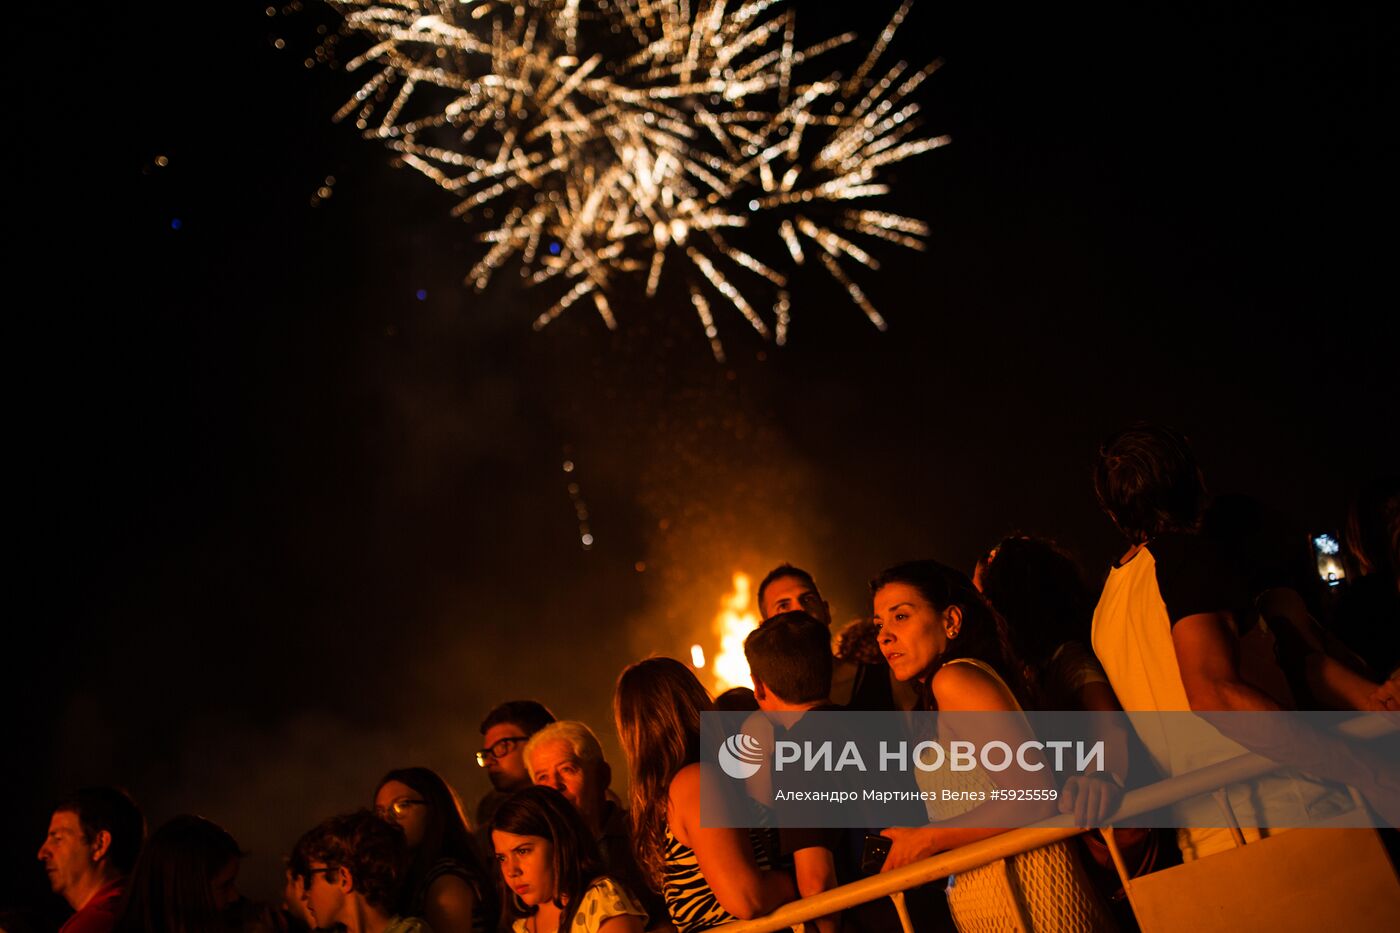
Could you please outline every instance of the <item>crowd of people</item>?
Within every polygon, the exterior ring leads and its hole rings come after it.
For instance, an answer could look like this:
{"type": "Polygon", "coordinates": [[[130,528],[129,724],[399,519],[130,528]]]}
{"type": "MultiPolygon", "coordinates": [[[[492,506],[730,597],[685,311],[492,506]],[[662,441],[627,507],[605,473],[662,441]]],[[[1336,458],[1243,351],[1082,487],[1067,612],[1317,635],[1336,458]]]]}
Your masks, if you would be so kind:
{"type": "MultiPolygon", "coordinates": [[[[387,771],[361,810],[331,817],[302,835],[287,858],[285,901],[275,908],[252,905],[236,891],[241,848],[227,831],[200,816],[180,815],[147,835],[141,811],[125,792],[109,787],[83,789],[58,802],[39,855],[53,890],[74,908],[63,933],[342,930],[352,933],[640,933],[645,930],[699,931],[758,916],[878,870],[889,871],[1002,832],[958,817],[973,806],[935,807],[906,825],[874,828],[890,841],[882,865],[862,864],[859,831],[723,828],[701,820],[701,713],[719,709],[757,709],[794,723],[823,710],[1400,710],[1400,490],[1391,479],[1354,509],[1346,537],[1356,579],[1342,600],[1320,599],[1305,551],[1277,561],[1251,542],[1249,521],[1214,521],[1204,480],[1186,438],[1166,428],[1139,423],[1102,444],[1093,481],[1100,503],[1129,544],[1096,596],[1075,560],[1049,540],[1013,534],[989,550],[970,575],[928,559],[899,564],[873,577],[870,616],[832,634],[830,610],[811,574],[787,563],[769,572],[756,593],[761,622],[744,643],[754,686],[712,697],[687,664],[657,656],[626,666],[615,684],[613,726],[626,757],[627,800],[620,798],[595,729],[526,699],[503,703],[484,717],[477,760],[493,786],[469,820],[455,790],[430,768],[406,767],[387,771]]],[[[1104,930],[1131,924],[1091,847],[1064,840],[958,874],[954,882],[909,890],[906,905],[916,930],[960,929],[1104,930]]],[[[1230,757],[1249,745],[1249,736],[1220,735],[1216,748],[1186,747],[1167,733],[1143,732],[1138,756],[1113,758],[1099,775],[1071,780],[1050,808],[1074,814],[1081,826],[1104,825],[1128,788],[1230,757]]],[[[1297,800],[1335,793],[1331,780],[1352,783],[1388,825],[1397,825],[1395,773],[1367,773],[1324,739],[1307,771],[1261,781],[1241,795],[1241,808],[1281,784],[1297,800]]],[[[1232,844],[1225,829],[1187,828],[1165,842],[1148,831],[1123,839],[1124,851],[1179,850],[1181,860],[1207,858],[1232,844]]],[[[902,921],[887,898],[817,918],[821,932],[900,930],[902,921]]],[[[21,917],[0,924],[19,933],[21,917]]]]}

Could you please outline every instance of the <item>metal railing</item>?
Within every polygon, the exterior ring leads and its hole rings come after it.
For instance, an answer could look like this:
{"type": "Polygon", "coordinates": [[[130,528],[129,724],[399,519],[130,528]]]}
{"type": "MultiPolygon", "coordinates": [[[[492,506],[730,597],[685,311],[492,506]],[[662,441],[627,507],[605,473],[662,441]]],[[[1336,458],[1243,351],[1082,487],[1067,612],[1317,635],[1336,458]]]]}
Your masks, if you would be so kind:
{"type": "MultiPolygon", "coordinates": [[[[891,897],[907,933],[913,933],[903,902],[903,891],[1082,834],[1096,827],[1075,827],[1070,816],[1064,813],[1026,827],[1011,830],[905,866],[788,903],[762,918],[731,923],[714,929],[730,933],[777,933],[885,896],[891,897]]],[[[1251,752],[1127,792],[1108,824],[1174,805],[1183,800],[1214,792],[1221,787],[1254,779],[1286,765],[1251,752]]],[[[1340,725],[1339,734],[1366,740],[1393,732],[1393,724],[1382,716],[1359,716],[1340,725]]]]}

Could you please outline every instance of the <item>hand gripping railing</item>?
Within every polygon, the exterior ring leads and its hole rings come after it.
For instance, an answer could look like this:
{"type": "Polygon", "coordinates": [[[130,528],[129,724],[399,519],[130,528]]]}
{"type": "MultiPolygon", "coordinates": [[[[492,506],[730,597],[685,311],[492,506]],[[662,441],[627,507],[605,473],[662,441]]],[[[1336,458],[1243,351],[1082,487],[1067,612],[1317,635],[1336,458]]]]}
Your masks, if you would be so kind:
{"type": "MultiPolygon", "coordinates": [[[[1092,829],[1073,825],[1070,815],[1061,814],[1029,826],[1012,830],[907,865],[786,904],[765,917],[715,927],[725,933],[773,933],[791,928],[801,928],[811,921],[884,896],[892,896],[906,933],[913,933],[903,903],[903,891],[1075,836],[1092,829]]],[[[1285,766],[1256,753],[1248,753],[1128,792],[1107,824],[1167,807],[1185,799],[1209,793],[1224,786],[1250,780],[1285,766]]],[[[1382,716],[1360,716],[1342,723],[1336,731],[1351,738],[1370,739],[1393,732],[1393,720],[1382,716]]]]}

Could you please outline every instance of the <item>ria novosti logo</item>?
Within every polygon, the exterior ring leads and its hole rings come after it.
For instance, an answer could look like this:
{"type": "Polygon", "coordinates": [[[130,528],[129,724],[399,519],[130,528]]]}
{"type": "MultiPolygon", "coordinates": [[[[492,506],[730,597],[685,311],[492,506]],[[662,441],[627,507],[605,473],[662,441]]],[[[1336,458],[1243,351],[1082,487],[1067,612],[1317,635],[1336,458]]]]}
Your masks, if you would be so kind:
{"type": "Polygon", "coordinates": [[[732,778],[744,781],[756,774],[762,765],[763,759],[763,748],[759,741],[746,733],[740,732],[727,738],[718,750],[717,757],[722,770],[732,778]]]}

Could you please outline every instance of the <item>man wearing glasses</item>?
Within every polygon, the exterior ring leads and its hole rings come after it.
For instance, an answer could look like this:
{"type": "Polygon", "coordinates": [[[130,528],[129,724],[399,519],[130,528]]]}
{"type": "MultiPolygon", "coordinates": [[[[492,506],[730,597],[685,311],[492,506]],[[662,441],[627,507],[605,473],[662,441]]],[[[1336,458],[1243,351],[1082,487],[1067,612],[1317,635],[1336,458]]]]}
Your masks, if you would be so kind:
{"type": "Polygon", "coordinates": [[[302,900],[316,929],[327,929],[339,924],[349,933],[430,933],[430,929],[421,919],[397,917],[393,909],[408,866],[408,854],[403,831],[369,809],[331,818],[304,834],[293,849],[290,869],[302,881],[302,900]]]}
{"type": "Polygon", "coordinates": [[[483,720],[480,729],[483,736],[483,747],[476,752],[476,763],[485,770],[493,788],[477,805],[475,824],[479,832],[487,825],[500,803],[511,793],[532,785],[522,755],[525,743],[533,734],[554,721],[555,717],[543,704],[532,700],[516,700],[503,703],[491,710],[483,720]]]}

